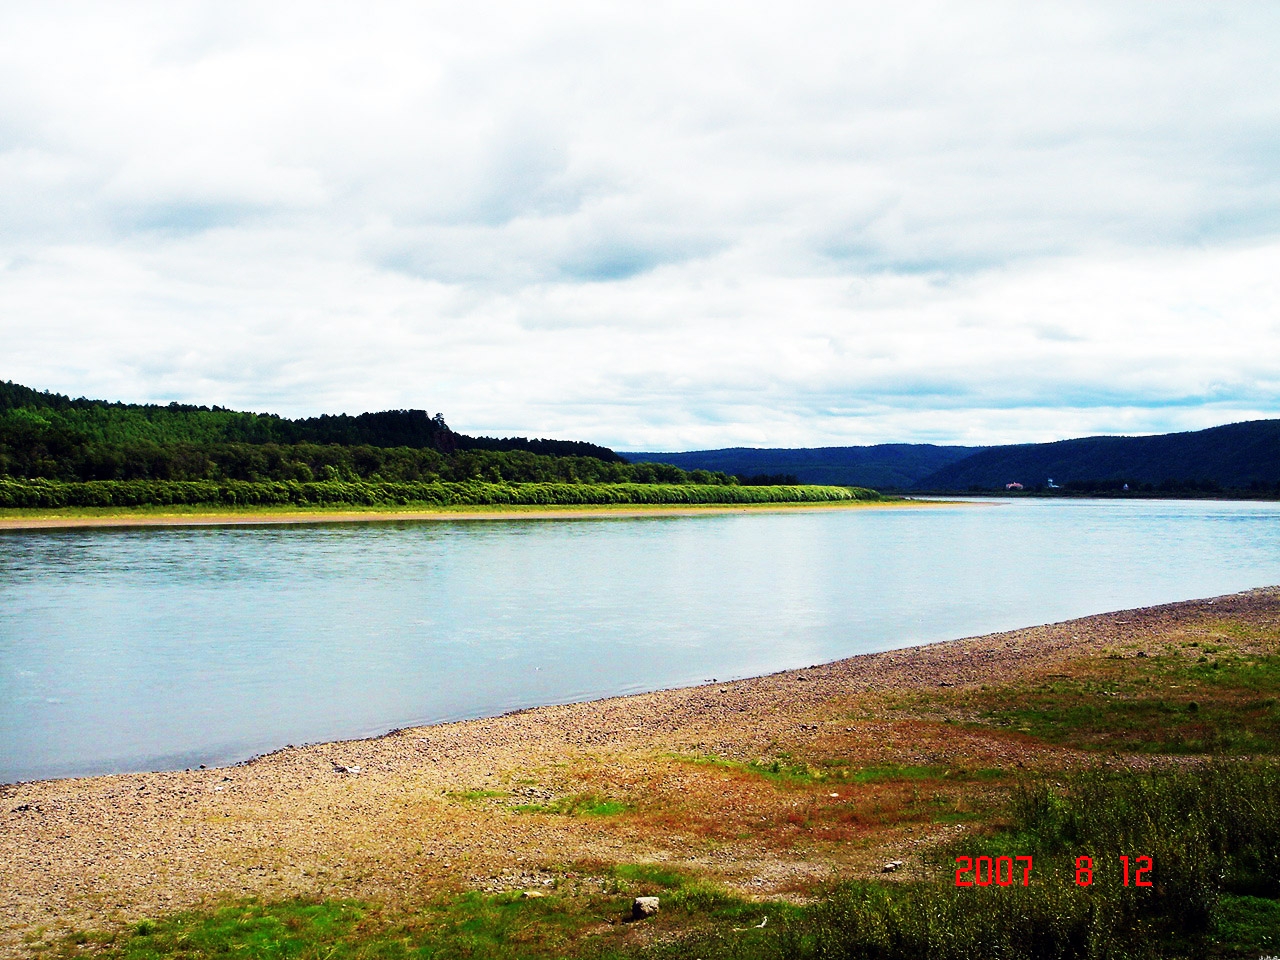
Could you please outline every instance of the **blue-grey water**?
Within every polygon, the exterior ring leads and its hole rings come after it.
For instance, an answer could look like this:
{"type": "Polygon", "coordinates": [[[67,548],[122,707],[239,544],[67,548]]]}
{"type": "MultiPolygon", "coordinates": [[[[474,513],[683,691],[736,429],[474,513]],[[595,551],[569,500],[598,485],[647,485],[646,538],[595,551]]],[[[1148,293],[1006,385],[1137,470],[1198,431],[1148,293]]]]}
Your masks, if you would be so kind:
{"type": "Polygon", "coordinates": [[[763,673],[878,650],[1280,583],[1280,503],[1028,500],[929,508],[670,517],[70,530],[0,534],[0,781],[224,763],[294,743],[366,736],[410,724],[497,714],[511,709],[763,673]]]}

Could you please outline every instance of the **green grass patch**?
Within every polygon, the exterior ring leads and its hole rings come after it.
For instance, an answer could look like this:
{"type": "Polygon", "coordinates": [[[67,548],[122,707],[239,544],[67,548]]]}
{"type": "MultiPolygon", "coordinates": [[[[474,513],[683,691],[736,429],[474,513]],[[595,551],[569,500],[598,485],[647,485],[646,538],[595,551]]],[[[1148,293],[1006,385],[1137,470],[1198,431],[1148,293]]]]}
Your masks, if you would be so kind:
{"type": "Polygon", "coordinates": [[[519,892],[493,894],[470,892],[442,898],[405,911],[391,912],[353,900],[242,901],[209,910],[184,912],[142,921],[117,932],[78,931],[50,946],[33,949],[34,955],[54,959],[89,955],[114,960],[157,960],[178,957],[187,960],[225,960],[229,958],[292,960],[530,960],[573,956],[598,957],[631,955],[635,949],[621,945],[627,935],[625,920],[633,895],[661,895],[661,914],[647,926],[667,937],[718,926],[754,926],[766,915],[778,917],[796,910],[786,905],[750,902],[731,895],[719,887],[657,864],[618,864],[610,871],[617,885],[611,891],[596,895],[523,897],[519,892]]]}
{"type": "Polygon", "coordinates": [[[504,798],[510,796],[509,792],[487,789],[475,789],[464,791],[446,793],[449,798],[457,800],[472,802],[490,799],[504,798]]]}
{"type": "Polygon", "coordinates": [[[978,780],[991,781],[1006,779],[1009,775],[1007,771],[994,768],[971,769],[930,765],[907,765],[884,764],[872,766],[847,768],[848,773],[839,778],[844,782],[863,784],[898,781],[949,780],[957,782],[978,780]]]}
{"type": "Polygon", "coordinates": [[[563,797],[547,803],[518,805],[513,808],[516,812],[523,813],[560,815],[574,817],[580,816],[603,817],[616,816],[630,811],[633,807],[626,802],[606,797],[593,792],[586,792],[563,797]]]}
{"type": "Polygon", "coordinates": [[[806,763],[794,761],[787,755],[771,759],[747,762],[743,767],[746,771],[771,781],[805,785],[820,782],[826,779],[823,771],[815,768],[806,763]]]}
{"type": "Polygon", "coordinates": [[[491,894],[467,893],[430,903],[412,913],[388,917],[369,905],[350,901],[321,901],[243,902],[209,911],[186,912],[143,922],[113,934],[79,932],[68,937],[51,950],[56,958],[89,955],[115,960],[155,960],[177,957],[195,960],[242,957],[248,960],[288,960],[310,958],[330,960],[463,960],[468,957],[519,960],[564,956],[591,945],[584,932],[601,924],[607,916],[620,917],[624,902],[618,898],[523,897],[518,893],[491,894]]]}
{"type": "Polygon", "coordinates": [[[617,913],[621,906],[598,899],[579,899],[551,896],[525,899],[518,893],[491,894],[467,893],[452,899],[431,905],[414,924],[426,926],[416,938],[410,938],[413,948],[411,956],[425,960],[452,960],[456,958],[531,958],[561,956],[572,951],[585,928],[600,923],[606,913],[617,913]]]}
{"type": "Polygon", "coordinates": [[[978,780],[993,781],[1010,778],[1008,771],[992,768],[971,768],[936,765],[908,765],[890,764],[860,765],[841,758],[823,757],[800,761],[786,752],[772,758],[746,762],[730,760],[711,754],[675,755],[676,759],[692,764],[717,768],[725,771],[750,774],[779,784],[801,786],[820,784],[830,785],[933,781],[965,782],[978,780]]]}
{"type": "Polygon", "coordinates": [[[716,768],[724,771],[755,776],[775,783],[801,786],[824,782],[830,777],[830,773],[821,767],[797,760],[787,753],[782,753],[772,758],[764,758],[746,762],[726,759],[713,754],[699,754],[695,755],[677,754],[674,758],[686,763],[716,768]]]}
{"type": "Polygon", "coordinates": [[[1087,675],[1051,677],[1037,684],[1022,684],[951,695],[949,702],[966,710],[981,724],[1011,729],[1051,742],[1082,748],[1173,753],[1205,753],[1274,754],[1280,751],[1280,654],[1247,654],[1225,651],[1214,654],[1199,652],[1203,647],[1191,651],[1097,661],[1087,675]]]}
{"type": "Polygon", "coordinates": [[[688,881],[687,876],[679,870],[666,865],[649,863],[641,864],[614,864],[610,871],[612,876],[629,885],[642,885],[657,891],[681,889],[688,881]]]}
{"type": "Polygon", "coordinates": [[[1280,954],[1280,900],[1246,896],[1225,895],[1221,899],[1215,916],[1212,939],[1216,942],[1217,952],[1224,957],[1243,957],[1256,958],[1261,949],[1272,955],[1280,954]]]}
{"type": "Polygon", "coordinates": [[[652,863],[624,863],[613,865],[608,872],[616,882],[615,889],[626,897],[645,895],[660,895],[661,908],[668,916],[674,915],[680,927],[701,926],[709,922],[724,923],[755,923],[772,908],[776,916],[788,909],[785,905],[749,901],[728,892],[721,886],[666,864],[652,863]]]}
{"type": "Polygon", "coordinates": [[[274,903],[243,902],[208,911],[183,912],[156,919],[142,920],[126,930],[113,933],[82,932],[71,935],[53,949],[54,956],[78,956],[91,947],[91,955],[128,960],[154,960],[173,957],[195,958],[238,956],[274,960],[323,954],[337,958],[356,956],[352,949],[355,942],[364,939],[360,926],[369,906],[352,900],[306,901],[300,900],[274,903]]]}

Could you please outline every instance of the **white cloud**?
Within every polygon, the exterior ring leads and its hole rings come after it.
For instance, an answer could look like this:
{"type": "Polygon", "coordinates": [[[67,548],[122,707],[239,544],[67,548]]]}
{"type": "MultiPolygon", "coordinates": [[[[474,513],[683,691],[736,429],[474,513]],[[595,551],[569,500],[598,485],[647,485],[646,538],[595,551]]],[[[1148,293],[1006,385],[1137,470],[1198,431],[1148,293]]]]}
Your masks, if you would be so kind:
{"type": "Polygon", "coordinates": [[[1253,4],[944,4],[858,5],[673,5],[380,5],[370,14],[340,5],[46,5],[0,10],[0,341],[6,344],[0,377],[79,395],[217,403],[298,414],[414,405],[442,411],[459,430],[578,437],[632,449],[926,440],[970,443],[1187,428],[1278,413],[1280,385],[1264,358],[1280,355],[1273,266],[1280,251],[1280,157],[1272,136],[1280,116],[1280,11],[1253,4]]]}

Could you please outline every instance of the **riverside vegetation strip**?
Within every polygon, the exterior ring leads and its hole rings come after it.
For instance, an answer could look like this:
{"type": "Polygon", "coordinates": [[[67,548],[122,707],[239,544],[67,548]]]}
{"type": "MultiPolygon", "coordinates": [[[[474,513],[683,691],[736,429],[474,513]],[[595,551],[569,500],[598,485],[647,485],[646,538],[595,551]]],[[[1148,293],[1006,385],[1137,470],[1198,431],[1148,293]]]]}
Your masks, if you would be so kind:
{"type": "Polygon", "coordinates": [[[867,502],[881,499],[877,492],[861,488],[795,485],[748,486],[688,483],[491,482],[476,480],[461,482],[397,482],[374,480],[305,482],[295,481],[183,481],[137,480],[73,482],[0,478],[0,508],[51,509],[85,507],[204,506],[217,507],[298,506],[306,507],[459,506],[510,506],[655,505],[867,502]]]}
{"type": "Polygon", "coordinates": [[[485,720],[400,731],[373,740],[292,748],[232,768],[12,785],[0,789],[0,912],[6,956],[542,956],[568,955],[767,956],[1016,956],[1255,956],[1275,952],[1280,920],[1275,705],[1280,634],[1280,590],[1273,588],[878,654],[761,678],[536,710],[485,720]],[[1035,854],[1037,883],[1030,888],[955,889],[952,855],[1035,854]],[[1075,855],[1089,851],[1101,866],[1122,851],[1156,857],[1158,889],[1149,896],[1107,880],[1085,891],[1069,880],[1075,855]],[[620,922],[631,896],[653,893],[663,897],[663,912],[643,924],[620,922]],[[1219,751],[1251,753],[1258,762],[1228,763],[1219,751]],[[905,861],[885,882],[878,878],[887,860],[905,861]]]}

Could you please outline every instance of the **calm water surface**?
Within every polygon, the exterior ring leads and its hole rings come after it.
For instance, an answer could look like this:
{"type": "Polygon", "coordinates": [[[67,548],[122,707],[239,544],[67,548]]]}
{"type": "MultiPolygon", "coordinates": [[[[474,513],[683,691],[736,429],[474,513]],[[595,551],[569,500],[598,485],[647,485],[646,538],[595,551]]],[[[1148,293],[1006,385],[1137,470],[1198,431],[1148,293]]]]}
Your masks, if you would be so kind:
{"type": "Polygon", "coordinates": [[[398,726],[495,714],[515,708],[764,673],[866,652],[1280,583],[1280,503],[1032,500],[940,508],[656,518],[86,530],[0,534],[0,782],[63,775],[170,768],[230,762],[286,744],[374,735],[398,726]]]}

